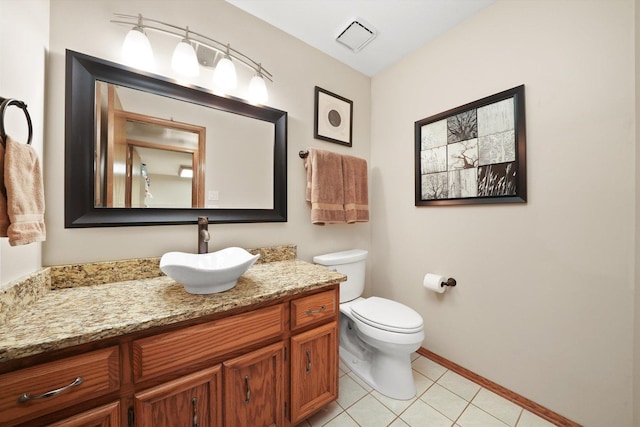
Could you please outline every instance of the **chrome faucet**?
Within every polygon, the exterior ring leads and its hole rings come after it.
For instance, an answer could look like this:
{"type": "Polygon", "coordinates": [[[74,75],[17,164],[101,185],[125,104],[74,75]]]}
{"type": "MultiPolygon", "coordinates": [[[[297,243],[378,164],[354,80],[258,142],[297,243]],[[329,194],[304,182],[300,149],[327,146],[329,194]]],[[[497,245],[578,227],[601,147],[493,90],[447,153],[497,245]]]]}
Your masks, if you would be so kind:
{"type": "Polygon", "coordinates": [[[198,217],[198,254],[203,254],[208,253],[208,243],[210,240],[210,234],[208,230],[208,217],[198,217]]]}

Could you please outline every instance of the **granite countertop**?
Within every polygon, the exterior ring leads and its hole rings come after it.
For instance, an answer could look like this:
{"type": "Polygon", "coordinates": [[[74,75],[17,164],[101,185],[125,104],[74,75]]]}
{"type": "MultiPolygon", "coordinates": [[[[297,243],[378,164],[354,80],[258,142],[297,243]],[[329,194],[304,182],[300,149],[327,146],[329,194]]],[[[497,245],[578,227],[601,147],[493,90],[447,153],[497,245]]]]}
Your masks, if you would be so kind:
{"type": "Polygon", "coordinates": [[[182,285],[165,276],[64,288],[55,288],[39,296],[17,312],[6,318],[0,330],[0,362],[28,356],[134,332],[230,310],[293,295],[344,281],[346,276],[300,260],[291,260],[268,262],[254,265],[242,276],[235,287],[225,292],[207,295],[195,295],[187,293],[182,285]]]}

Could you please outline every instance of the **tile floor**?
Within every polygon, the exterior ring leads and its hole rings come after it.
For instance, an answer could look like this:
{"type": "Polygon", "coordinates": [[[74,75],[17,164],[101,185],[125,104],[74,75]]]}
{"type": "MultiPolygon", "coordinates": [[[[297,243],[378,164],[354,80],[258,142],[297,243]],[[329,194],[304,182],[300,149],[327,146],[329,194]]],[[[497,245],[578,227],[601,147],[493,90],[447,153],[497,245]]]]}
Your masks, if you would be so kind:
{"type": "Polygon", "coordinates": [[[417,388],[417,397],[408,401],[393,400],[380,394],[364,383],[342,363],[340,364],[339,399],[298,425],[298,427],[315,427],[319,426],[340,427],[472,427],[552,427],[552,424],[528,411],[430,360],[416,353],[412,357],[412,365],[417,388]]]}

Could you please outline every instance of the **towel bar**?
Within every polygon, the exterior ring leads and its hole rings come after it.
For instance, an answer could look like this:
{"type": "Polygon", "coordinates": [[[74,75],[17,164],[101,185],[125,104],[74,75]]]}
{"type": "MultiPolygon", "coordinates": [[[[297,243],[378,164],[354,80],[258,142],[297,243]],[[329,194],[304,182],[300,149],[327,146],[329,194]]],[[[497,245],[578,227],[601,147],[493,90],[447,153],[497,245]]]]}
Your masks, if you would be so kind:
{"type": "Polygon", "coordinates": [[[299,152],[299,157],[302,159],[308,158],[309,152],[308,150],[302,150],[300,151],[299,152]]]}
{"type": "Polygon", "coordinates": [[[4,127],[4,117],[6,108],[12,105],[16,106],[22,109],[25,115],[27,121],[28,127],[28,137],[27,144],[31,144],[33,133],[33,131],[31,119],[27,109],[27,105],[22,101],[15,99],[7,99],[0,97],[0,136],[2,139],[2,143],[4,147],[7,136],[4,127]]]}

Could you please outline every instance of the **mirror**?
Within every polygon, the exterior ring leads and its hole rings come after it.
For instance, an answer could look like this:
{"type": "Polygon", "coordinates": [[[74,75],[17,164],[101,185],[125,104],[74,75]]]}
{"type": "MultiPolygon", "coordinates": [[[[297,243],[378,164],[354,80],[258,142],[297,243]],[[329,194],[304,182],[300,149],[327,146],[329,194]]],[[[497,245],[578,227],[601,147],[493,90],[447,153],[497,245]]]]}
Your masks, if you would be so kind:
{"type": "Polygon", "coordinates": [[[243,222],[286,222],[286,171],[287,113],[273,108],[255,106],[233,97],[222,97],[198,87],[181,85],[170,79],[71,51],[66,52],[65,228],[84,227],[197,223],[197,216],[208,216],[210,223],[243,222]],[[178,176],[184,172],[193,174],[188,178],[178,176]]]}

